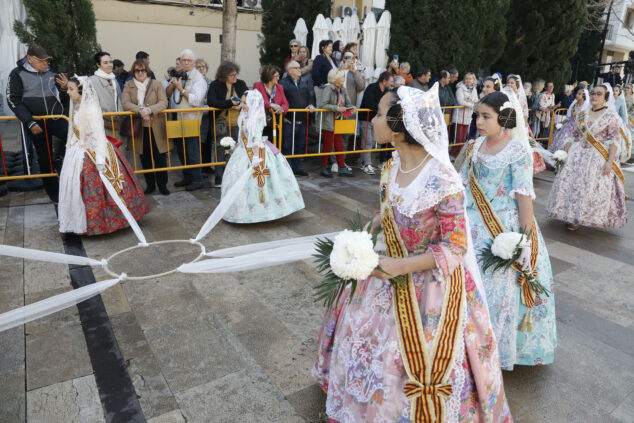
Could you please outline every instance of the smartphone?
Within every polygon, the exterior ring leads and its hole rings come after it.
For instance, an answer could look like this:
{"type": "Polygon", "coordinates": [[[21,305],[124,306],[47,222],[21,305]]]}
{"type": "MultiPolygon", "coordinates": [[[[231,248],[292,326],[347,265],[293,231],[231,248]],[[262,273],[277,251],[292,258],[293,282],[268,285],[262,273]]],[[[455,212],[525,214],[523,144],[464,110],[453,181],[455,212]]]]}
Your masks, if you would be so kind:
{"type": "Polygon", "coordinates": [[[240,102],[242,100],[237,96],[233,96],[231,99],[231,100],[236,102],[240,102]]]}
{"type": "Polygon", "coordinates": [[[396,62],[400,61],[399,60],[399,55],[393,55],[393,60],[396,62]]]}

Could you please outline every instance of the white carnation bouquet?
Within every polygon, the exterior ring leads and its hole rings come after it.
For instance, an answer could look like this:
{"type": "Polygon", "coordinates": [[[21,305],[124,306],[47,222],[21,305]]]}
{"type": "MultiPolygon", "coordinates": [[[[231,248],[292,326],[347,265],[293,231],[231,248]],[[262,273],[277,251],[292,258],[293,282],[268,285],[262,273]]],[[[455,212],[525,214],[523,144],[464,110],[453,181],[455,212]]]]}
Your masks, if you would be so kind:
{"type": "Polygon", "coordinates": [[[555,168],[554,173],[557,174],[561,169],[563,165],[566,161],[568,157],[568,155],[566,151],[562,150],[558,150],[553,153],[553,157],[555,161],[555,168]]]}
{"type": "MultiPolygon", "coordinates": [[[[485,272],[492,267],[494,272],[501,269],[504,271],[508,270],[520,257],[523,248],[529,245],[529,235],[521,231],[520,233],[516,232],[505,232],[500,234],[486,247],[480,252],[479,257],[482,264],[482,271],[485,272]]],[[[530,269],[520,270],[526,277],[529,285],[536,294],[544,294],[549,297],[549,291],[541,285],[530,269]]]]}
{"type": "MultiPolygon", "coordinates": [[[[316,240],[315,248],[317,252],[314,256],[317,270],[325,277],[316,288],[315,301],[321,301],[329,308],[337,304],[345,289],[350,285],[350,300],[354,296],[358,280],[366,280],[375,269],[383,271],[379,266],[379,256],[374,250],[377,239],[376,235],[372,235],[363,228],[359,213],[356,219],[348,221],[350,228],[341,232],[332,240],[328,238],[316,240]]],[[[404,282],[405,278],[403,276],[389,279],[393,282],[404,282]]]]}
{"type": "Polygon", "coordinates": [[[221,139],[219,143],[221,147],[225,148],[225,156],[229,156],[232,152],[236,145],[236,141],[231,137],[227,136],[221,139]]]}
{"type": "Polygon", "coordinates": [[[562,128],[563,124],[561,123],[557,123],[555,126],[556,129],[559,130],[562,128]]]}

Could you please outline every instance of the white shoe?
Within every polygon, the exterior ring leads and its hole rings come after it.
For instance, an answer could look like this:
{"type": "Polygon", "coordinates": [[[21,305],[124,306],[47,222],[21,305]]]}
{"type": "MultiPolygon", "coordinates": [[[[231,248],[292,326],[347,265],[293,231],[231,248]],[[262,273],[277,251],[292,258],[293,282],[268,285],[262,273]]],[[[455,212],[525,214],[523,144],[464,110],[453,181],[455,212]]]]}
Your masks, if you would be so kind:
{"type": "Polygon", "coordinates": [[[375,173],[375,172],[379,170],[380,169],[378,169],[374,167],[370,164],[368,165],[367,165],[371,170],[371,171],[375,173]]]}
{"type": "Polygon", "coordinates": [[[375,173],[375,171],[371,165],[363,165],[362,168],[361,168],[364,173],[370,175],[374,175],[375,173]]]}
{"type": "Polygon", "coordinates": [[[338,166],[336,162],[332,164],[331,168],[331,172],[338,172],[338,166]]]}

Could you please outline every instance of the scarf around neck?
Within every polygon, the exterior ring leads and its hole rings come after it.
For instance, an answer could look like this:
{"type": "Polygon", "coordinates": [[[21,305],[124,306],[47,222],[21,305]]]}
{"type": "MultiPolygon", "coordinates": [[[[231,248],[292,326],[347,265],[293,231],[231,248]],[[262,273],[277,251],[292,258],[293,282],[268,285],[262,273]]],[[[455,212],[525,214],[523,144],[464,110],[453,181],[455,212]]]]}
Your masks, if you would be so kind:
{"type": "Polygon", "coordinates": [[[116,76],[113,72],[109,74],[98,68],[94,73],[94,75],[99,77],[108,81],[109,87],[113,90],[113,94],[115,107],[118,111],[118,95],[117,84],[115,81],[116,76]]]}
{"type": "Polygon", "coordinates": [[[137,88],[137,104],[140,108],[145,106],[145,98],[147,90],[147,86],[148,87],[151,80],[151,78],[147,77],[146,78],[143,82],[139,81],[135,78],[133,78],[134,83],[137,88]]]}

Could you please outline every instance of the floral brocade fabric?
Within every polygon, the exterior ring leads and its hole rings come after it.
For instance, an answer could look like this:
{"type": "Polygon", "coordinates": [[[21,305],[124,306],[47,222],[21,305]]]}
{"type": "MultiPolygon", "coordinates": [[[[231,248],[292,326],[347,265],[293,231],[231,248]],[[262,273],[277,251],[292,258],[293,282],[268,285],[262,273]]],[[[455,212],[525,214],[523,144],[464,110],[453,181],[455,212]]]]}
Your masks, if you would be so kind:
{"type": "MultiPolygon", "coordinates": [[[[393,290],[390,282],[371,277],[360,282],[351,302],[348,288],[335,308],[326,311],[318,340],[318,358],[313,370],[313,375],[327,393],[326,411],[330,420],[338,422],[380,422],[401,423],[410,422],[410,402],[403,392],[403,387],[408,379],[401,355],[393,306],[393,290]]],[[[461,264],[467,249],[466,224],[462,191],[448,195],[428,208],[412,207],[415,202],[423,203],[427,200],[416,195],[419,190],[400,189],[390,182],[390,197],[396,225],[410,255],[432,252],[436,262],[435,269],[411,273],[420,310],[426,347],[431,348],[432,341],[438,330],[446,287],[446,281],[456,267],[461,264]],[[398,210],[407,210],[407,214],[398,210]]],[[[450,377],[453,393],[446,401],[446,422],[512,422],[504,391],[494,332],[490,322],[484,294],[476,286],[470,274],[466,272],[465,277],[467,304],[463,318],[463,334],[456,348],[456,358],[450,377]]],[[[428,182],[442,185],[445,179],[425,176],[412,182],[409,186],[424,189],[428,182]]],[[[383,237],[380,233],[376,251],[385,255],[383,237]]],[[[392,168],[398,169],[398,161],[392,168]]]]}
{"type": "MultiPolygon", "coordinates": [[[[538,225],[539,255],[537,261],[537,278],[544,287],[551,291],[550,296],[538,295],[532,312],[533,318],[533,332],[523,332],[518,329],[529,310],[520,302],[520,291],[518,281],[519,272],[511,268],[504,270],[481,272],[492,322],[498,342],[500,358],[503,370],[512,370],[514,365],[535,365],[548,364],[554,362],[554,350],[557,344],[552,270],[547,249],[538,225]]],[[[532,150],[514,138],[497,155],[490,155],[478,152],[484,141],[484,136],[475,141],[473,156],[474,160],[473,168],[476,179],[506,231],[520,232],[519,210],[516,193],[535,199],[531,161],[532,150]]],[[[468,168],[469,162],[467,158],[461,173],[466,186],[467,204],[467,212],[470,220],[472,237],[476,254],[488,246],[492,240],[474,201],[468,181],[468,168]]]]}
{"type": "MultiPolygon", "coordinates": [[[[567,160],[556,177],[550,193],[548,205],[548,217],[579,225],[603,228],[616,228],[624,226],[627,221],[627,212],[624,186],[613,171],[606,175],[601,174],[606,161],[601,155],[583,136],[575,123],[573,129],[563,143],[571,142],[567,160]]],[[[599,142],[608,150],[612,144],[617,145],[616,164],[619,160],[620,136],[619,132],[620,118],[614,111],[607,110],[593,122],[586,120],[590,131],[599,142]]]]}
{"type": "MultiPolygon", "coordinates": [[[[115,202],[110,196],[101,180],[95,164],[86,152],[84,156],[83,167],[81,175],[81,193],[84,200],[86,213],[87,235],[94,235],[107,234],[129,226],[128,222],[115,202]]],[[[135,220],[139,220],[149,212],[149,208],[141,187],[130,165],[118,148],[113,148],[118,160],[118,165],[124,180],[120,197],[129,210],[135,220]]]]}

